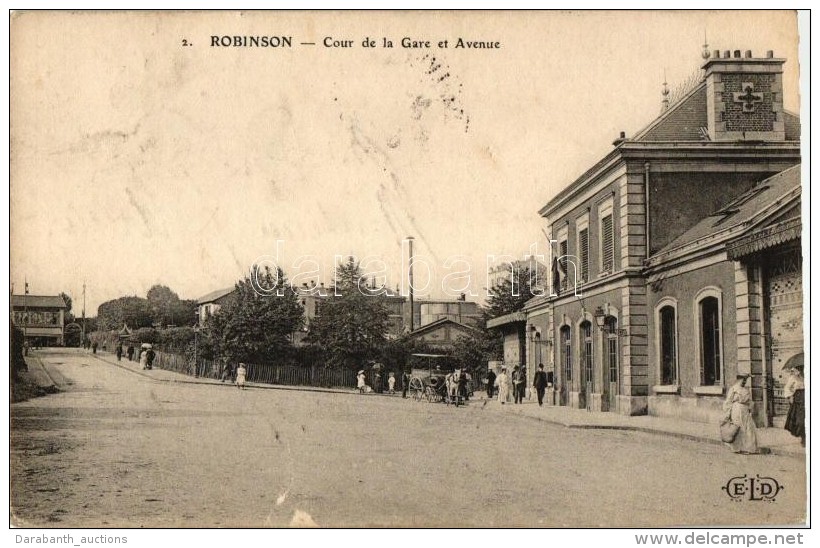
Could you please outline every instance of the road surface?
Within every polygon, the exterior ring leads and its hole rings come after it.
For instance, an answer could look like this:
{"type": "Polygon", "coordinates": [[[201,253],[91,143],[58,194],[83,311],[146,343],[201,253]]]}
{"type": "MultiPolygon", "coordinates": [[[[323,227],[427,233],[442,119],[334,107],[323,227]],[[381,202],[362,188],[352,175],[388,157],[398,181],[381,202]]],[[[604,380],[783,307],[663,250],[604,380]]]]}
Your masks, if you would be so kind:
{"type": "Polygon", "coordinates": [[[346,526],[545,526],[556,527],[801,524],[805,522],[805,462],[800,459],[774,455],[736,456],[722,446],[642,433],[607,430],[574,430],[504,413],[495,402],[474,401],[462,409],[383,396],[327,393],[157,382],[75,350],[45,350],[37,353],[64,391],[11,406],[11,486],[12,524],[35,527],[276,527],[293,525],[346,526]],[[773,476],[784,488],[773,502],[730,499],[722,488],[733,476],[773,476]]]}

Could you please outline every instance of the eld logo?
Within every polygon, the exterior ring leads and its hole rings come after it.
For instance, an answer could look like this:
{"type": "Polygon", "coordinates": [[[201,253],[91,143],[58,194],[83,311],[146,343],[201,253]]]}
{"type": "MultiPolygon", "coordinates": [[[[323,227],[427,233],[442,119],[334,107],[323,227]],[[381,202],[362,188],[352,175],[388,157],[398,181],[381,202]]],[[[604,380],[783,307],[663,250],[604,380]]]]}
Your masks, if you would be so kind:
{"type": "Polygon", "coordinates": [[[776,497],[785,487],[772,477],[762,477],[758,475],[751,477],[744,474],[743,476],[733,477],[722,488],[733,501],[757,501],[774,502],[776,497]]]}

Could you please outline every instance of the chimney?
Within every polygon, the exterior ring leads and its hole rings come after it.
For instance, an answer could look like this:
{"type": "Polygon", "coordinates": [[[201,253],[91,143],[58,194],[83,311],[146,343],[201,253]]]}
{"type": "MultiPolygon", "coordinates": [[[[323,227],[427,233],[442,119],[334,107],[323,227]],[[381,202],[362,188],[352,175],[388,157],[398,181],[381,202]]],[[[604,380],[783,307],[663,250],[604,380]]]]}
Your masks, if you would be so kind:
{"type": "Polygon", "coordinates": [[[785,141],[785,128],[783,118],[783,81],[782,76],[785,59],[774,57],[773,51],[768,51],[765,58],[754,57],[752,50],[725,50],[722,57],[716,55],[705,61],[702,67],[705,73],[707,101],[707,127],[711,141],[785,141]]]}
{"type": "Polygon", "coordinates": [[[616,139],[612,144],[617,147],[618,146],[627,140],[624,131],[621,131],[620,134],[619,138],[616,139]]]}

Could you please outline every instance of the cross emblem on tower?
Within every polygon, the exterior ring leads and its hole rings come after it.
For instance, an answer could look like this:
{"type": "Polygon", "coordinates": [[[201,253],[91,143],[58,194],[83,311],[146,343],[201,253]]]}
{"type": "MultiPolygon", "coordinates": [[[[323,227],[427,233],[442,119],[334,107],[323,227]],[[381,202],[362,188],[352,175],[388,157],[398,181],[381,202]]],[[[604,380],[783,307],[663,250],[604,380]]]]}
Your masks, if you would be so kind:
{"type": "Polygon", "coordinates": [[[742,85],[742,92],[733,92],[733,101],[737,103],[742,103],[742,108],[743,112],[754,112],[756,103],[759,103],[763,101],[763,93],[754,93],[754,84],[750,82],[744,82],[742,85]]]}

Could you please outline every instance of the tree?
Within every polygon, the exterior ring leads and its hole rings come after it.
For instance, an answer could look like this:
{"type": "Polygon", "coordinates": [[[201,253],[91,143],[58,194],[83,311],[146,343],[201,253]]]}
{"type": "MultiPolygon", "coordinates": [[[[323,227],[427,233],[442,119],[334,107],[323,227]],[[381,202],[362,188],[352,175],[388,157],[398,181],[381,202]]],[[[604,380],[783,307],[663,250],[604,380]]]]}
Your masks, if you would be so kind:
{"type": "Polygon", "coordinates": [[[71,323],[74,317],[71,313],[72,309],[72,301],[71,297],[67,294],[62,292],[58,295],[65,301],[66,307],[64,314],[66,324],[71,323]]]}
{"type": "Polygon", "coordinates": [[[152,316],[154,324],[164,327],[172,323],[172,311],[175,310],[179,302],[179,296],[168,287],[163,285],[154,285],[148,291],[146,297],[151,309],[152,316]]]}
{"type": "Polygon", "coordinates": [[[454,343],[450,354],[459,362],[460,367],[468,368],[475,372],[484,372],[488,361],[503,359],[503,339],[500,333],[486,328],[487,314],[485,310],[484,318],[481,325],[476,333],[457,339],[454,343]]]}
{"type": "Polygon", "coordinates": [[[255,265],[250,275],[237,282],[233,298],[223,305],[207,322],[202,344],[208,351],[225,357],[233,362],[266,363],[281,363],[289,361],[293,355],[292,334],[303,326],[303,308],[280,268],[274,273],[269,267],[261,268],[255,265]]]}
{"type": "Polygon", "coordinates": [[[386,339],[389,317],[384,297],[367,287],[367,279],[362,275],[360,265],[350,256],[347,261],[337,266],[333,294],[320,302],[318,313],[311,323],[310,330],[306,339],[308,343],[321,348],[328,366],[332,367],[359,368],[368,362],[379,358],[386,339]]]}
{"type": "MultiPolygon", "coordinates": [[[[105,302],[98,307],[97,322],[97,326],[101,331],[120,330],[125,323],[132,329],[137,329],[143,327],[151,327],[153,319],[151,307],[147,300],[134,296],[127,296],[105,302]]],[[[86,332],[91,331],[87,326],[86,332]]]]}
{"type": "Polygon", "coordinates": [[[527,302],[535,296],[533,290],[537,281],[534,274],[527,266],[518,268],[510,269],[511,274],[491,288],[491,294],[488,299],[488,313],[490,318],[497,317],[521,310],[527,302]]]}

